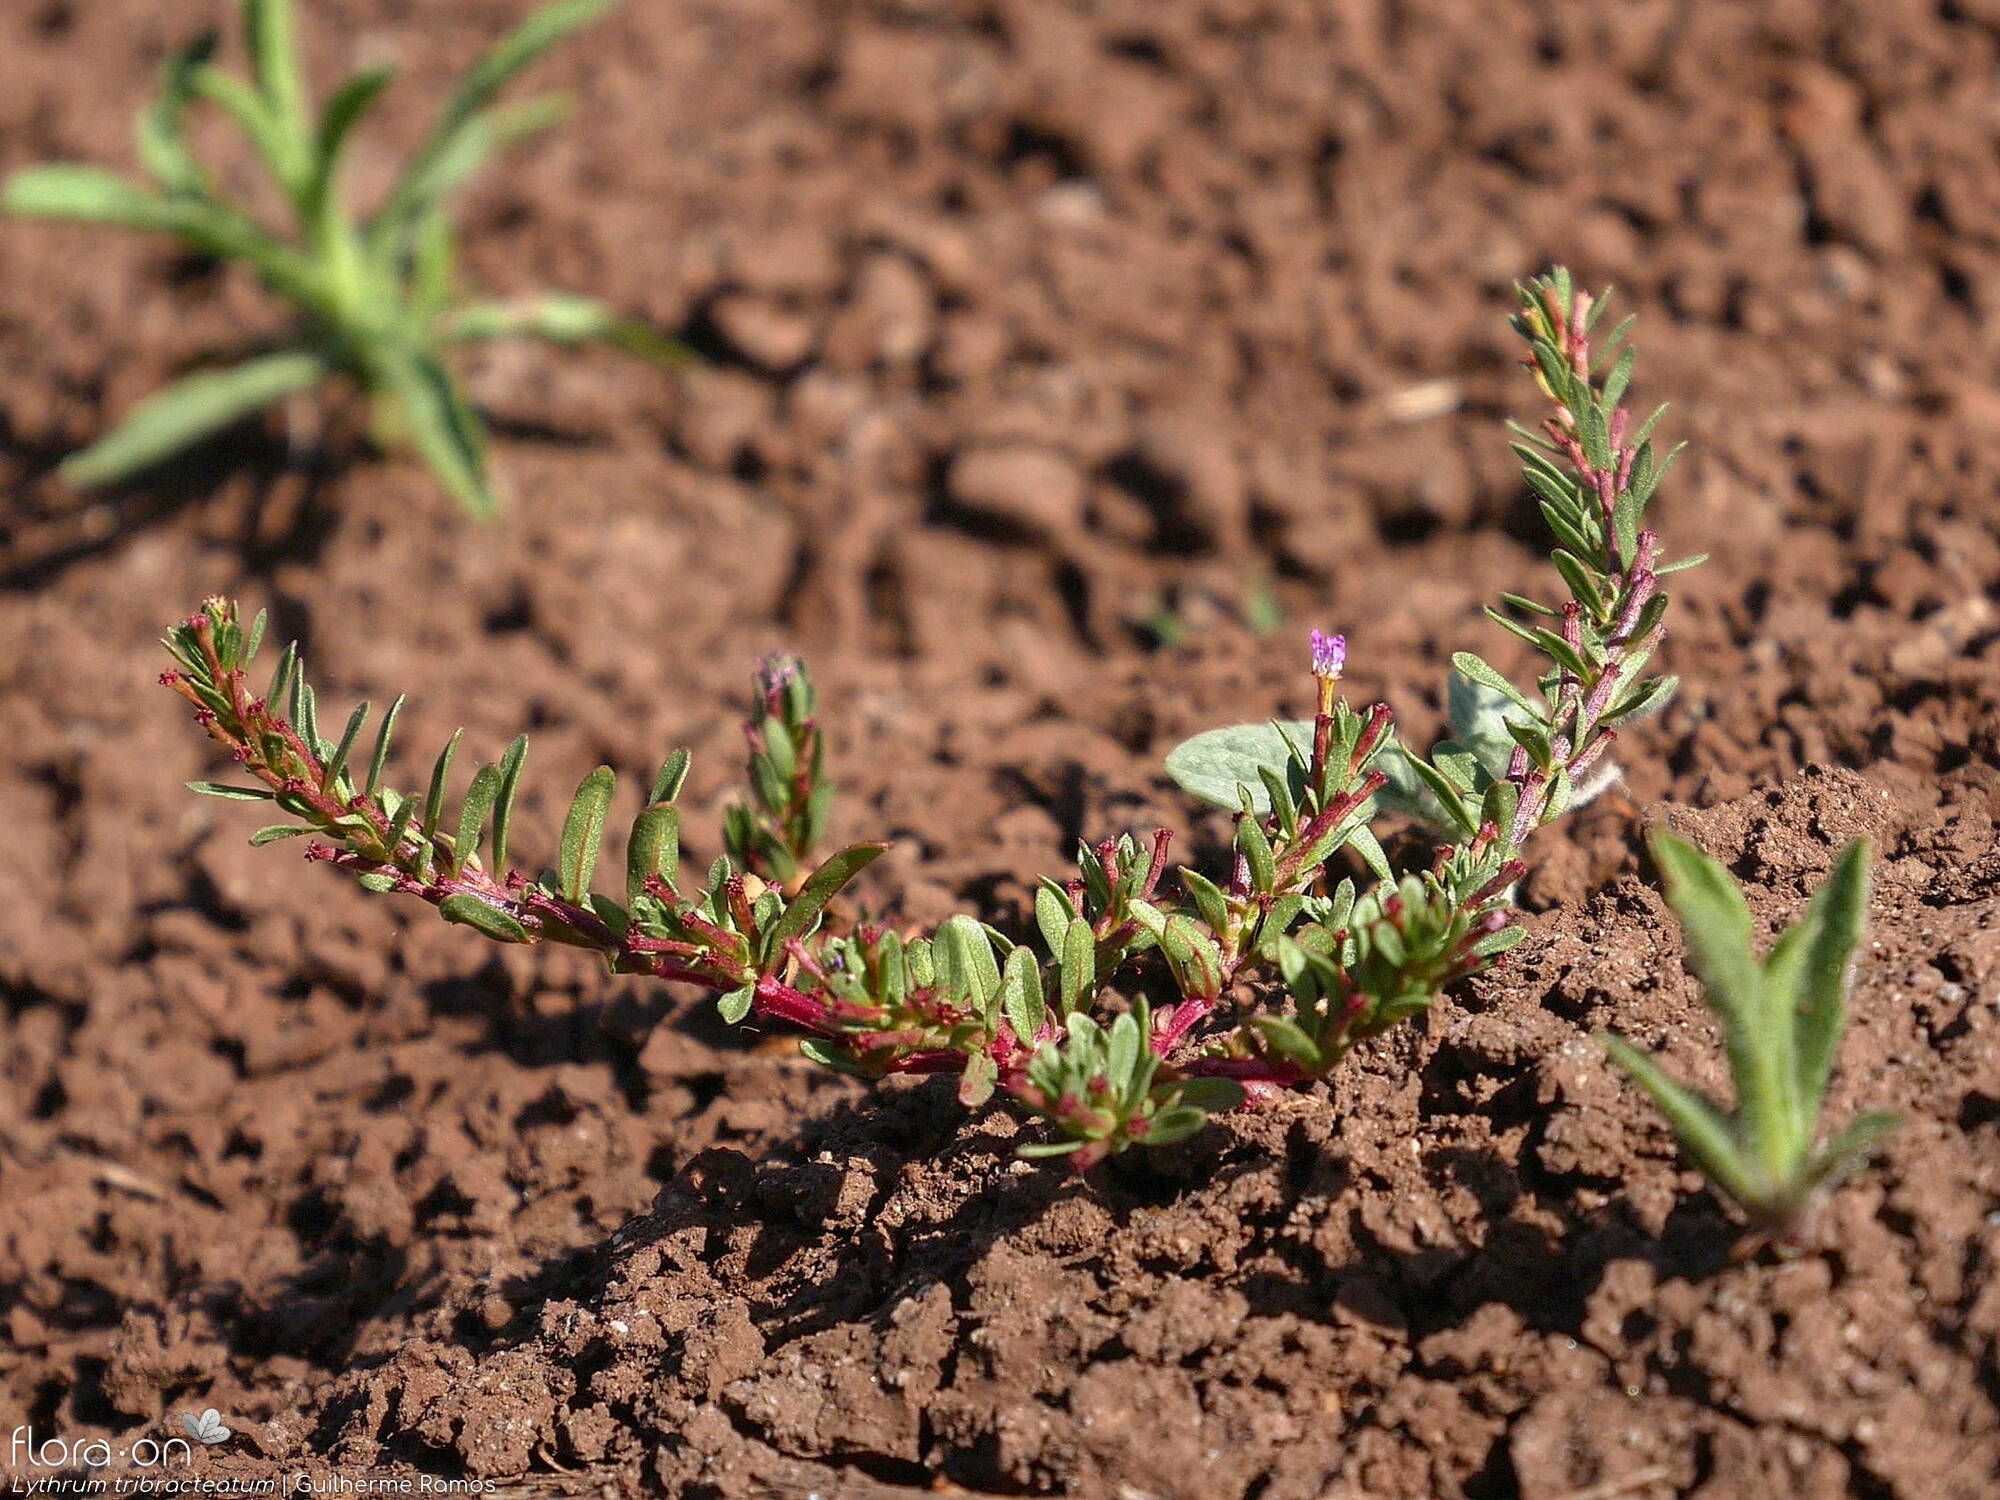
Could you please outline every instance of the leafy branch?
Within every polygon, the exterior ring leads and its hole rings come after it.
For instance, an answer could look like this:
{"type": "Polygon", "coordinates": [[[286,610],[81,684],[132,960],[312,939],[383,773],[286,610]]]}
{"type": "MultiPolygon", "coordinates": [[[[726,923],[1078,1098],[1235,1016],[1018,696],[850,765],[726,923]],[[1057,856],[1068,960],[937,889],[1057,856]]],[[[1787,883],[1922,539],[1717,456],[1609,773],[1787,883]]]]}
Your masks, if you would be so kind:
{"type": "Polygon", "coordinates": [[[354,130],[378,101],[395,68],[369,68],[346,79],[313,115],[294,46],[292,0],[239,0],[252,74],[246,81],[215,66],[216,35],[202,34],[166,59],[158,92],[137,119],[137,154],[151,189],[99,168],[65,163],[27,168],[9,178],[0,201],[13,214],[113,225],[174,235],[196,254],[246,263],[297,315],[289,343],[226,368],[187,375],[148,397],[119,427],[60,466],[64,479],[85,488],[118,481],[335,374],[347,375],[373,398],[377,436],[410,442],[455,500],[482,517],[495,511],[483,429],[445,359],[453,346],[480,340],[538,338],[562,344],[605,342],[657,361],[681,358],[678,345],[584,297],[552,294],[505,302],[457,300],[448,200],[495,152],[550,125],[564,112],[558,98],[496,104],[501,88],[556,43],[603,13],[614,0],[555,0],[481,57],[446,101],[437,123],[373,215],[359,215],[341,195],[341,170],[354,130]],[[219,108],[243,131],[292,222],[275,232],[225,190],[194,156],[185,137],[185,116],[196,102],[219,108]]]}

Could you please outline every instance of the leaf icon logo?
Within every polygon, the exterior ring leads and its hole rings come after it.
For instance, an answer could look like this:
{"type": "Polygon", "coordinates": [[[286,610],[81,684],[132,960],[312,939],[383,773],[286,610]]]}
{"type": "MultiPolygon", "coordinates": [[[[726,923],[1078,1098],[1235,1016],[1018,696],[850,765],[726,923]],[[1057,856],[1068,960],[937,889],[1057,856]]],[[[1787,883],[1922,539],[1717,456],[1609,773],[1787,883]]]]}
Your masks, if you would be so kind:
{"type": "Polygon", "coordinates": [[[181,1424],[189,1436],[207,1445],[215,1445],[226,1441],[232,1434],[232,1430],[224,1424],[218,1410],[209,1407],[197,1416],[183,1413],[180,1417],[181,1424]]]}

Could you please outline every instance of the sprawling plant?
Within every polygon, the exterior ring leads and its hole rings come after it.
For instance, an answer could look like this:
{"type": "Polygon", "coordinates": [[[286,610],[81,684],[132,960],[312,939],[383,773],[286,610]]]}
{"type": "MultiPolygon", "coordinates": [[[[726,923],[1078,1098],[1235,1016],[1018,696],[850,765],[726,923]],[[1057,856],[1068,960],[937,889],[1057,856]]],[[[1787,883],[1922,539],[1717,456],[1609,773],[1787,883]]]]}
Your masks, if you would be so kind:
{"type": "Polygon", "coordinates": [[[371,395],[378,437],[411,442],[446,489],[466,508],[482,516],[494,510],[482,424],[465,399],[446,361],[451,347],[477,340],[536,337],[567,344],[602,340],[655,359],[673,356],[671,343],[585,297],[549,295],[504,302],[464,301],[455,296],[449,198],[495,151],[553,122],[562,106],[551,96],[496,105],[501,87],[554,44],[604,11],[613,0],[556,0],[483,55],[447,100],[433,129],[374,213],[359,216],[341,193],[341,166],[350,138],[394,74],[386,64],[354,74],[313,113],[294,48],[292,0],[240,0],[252,76],[246,81],[214,65],[215,35],[203,35],[167,58],[159,92],[137,118],[137,153],[150,189],[101,168],[63,164],[28,168],[9,178],[0,202],[17,214],[109,224],[173,234],[198,255],[245,262],[295,313],[295,326],[270,349],[225,368],[190,374],[150,396],[118,428],[60,466],[64,479],[83,487],[115,482],[173,455],[196,441],[339,372],[371,395]],[[280,232],[227,193],[189,150],[184,119],[197,100],[222,108],[247,137],[290,224],[280,232]]]}
{"type": "Polygon", "coordinates": [[[1668,901],[1683,929],[1690,966],[1702,983],[1705,1001],[1721,1023],[1738,1105],[1733,1114],[1668,1076],[1648,1054],[1614,1035],[1603,1039],[1609,1051],[1655,1101],[1687,1156],[1757,1229],[1782,1237],[1792,1235],[1815,1192],[1858,1166],[1899,1122],[1892,1114],[1864,1113],[1824,1140],[1819,1119],[1844,1030],[1852,956],[1862,932],[1867,907],[1869,850],[1864,840],[1848,844],[1797,924],[1782,932],[1762,959],[1754,951],[1752,918],[1735,881],[1721,864],[1682,840],[1658,832],[1651,843],[1668,901]]]}
{"type": "Polygon", "coordinates": [[[1001,1093],[1050,1126],[1032,1154],[1066,1154],[1081,1168],[1134,1144],[1181,1140],[1212,1112],[1325,1077],[1359,1043],[1425,1010],[1446,987],[1491,963],[1520,937],[1510,904],[1527,839],[1603,780],[1616,727],[1662,704],[1674,680],[1645,676],[1666,612],[1656,538],[1641,518],[1666,466],[1622,404],[1634,356],[1589,347],[1602,306],[1559,271],[1524,286],[1517,327],[1552,411],[1539,434],[1521,431],[1517,450],[1558,546],[1554,560],[1571,596],[1554,607],[1511,596],[1501,619],[1547,663],[1531,691],[1473,655],[1459,655],[1450,709],[1455,735],[1422,758],[1396,743],[1386,705],[1355,711],[1339,697],[1346,642],[1314,632],[1310,660],[1317,701],[1312,719],[1215,731],[1180,747],[1167,764],[1184,787],[1235,812],[1233,847],[1223,869],[1168,868],[1168,832],[1085,845],[1074,877],[1040,883],[1031,932],[1017,939],[964,915],[922,934],[836,912],[835,899],[883,847],[864,843],[814,861],[829,806],[813,693],[798,661],[774,658],[761,669],[751,722],[751,798],[725,821],[725,852],[698,882],[681,875],[676,800],[688,757],[669,758],[632,827],[623,897],[597,892],[592,879],[614,790],[609,767],[587,776],[569,812],[556,869],[534,878],[509,865],[508,830],[525,740],[450,794],[454,739],[420,794],[383,785],[395,708],[384,716],[365,766],[355,757],[368,705],[327,738],[296,652],[286,651],[261,695],[248,685],[262,620],[245,629],[232,605],[214,600],[166,637],[179,666],[166,677],[248,778],[198,791],[274,803],[288,820],[258,832],[256,842],[306,836],[310,855],[353,871],[369,889],[406,893],[501,942],[557,942],[599,950],[614,970],[691,983],[719,993],[725,1017],[789,1023],[818,1062],[861,1076],[954,1073],[968,1105],[1001,1093]],[[1443,839],[1426,868],[1395,874],[1367,823],[1384,800],[1435,825],[1443,839]]]}

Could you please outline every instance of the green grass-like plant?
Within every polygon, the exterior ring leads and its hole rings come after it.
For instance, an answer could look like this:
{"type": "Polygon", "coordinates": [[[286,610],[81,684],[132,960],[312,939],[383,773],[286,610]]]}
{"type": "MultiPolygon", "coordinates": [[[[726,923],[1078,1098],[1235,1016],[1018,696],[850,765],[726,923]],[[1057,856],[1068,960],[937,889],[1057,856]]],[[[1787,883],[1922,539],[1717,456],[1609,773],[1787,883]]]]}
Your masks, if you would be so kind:
{"type": "Polygon", "coordinates": [[[614,0],[560,0],[537,11],[475,64],[448,98],[432,130],[372,215],[360,216],[341,194],[341,166],[353,132],[396,71],[390,64],[362,70],[343,82],[314,114],[294,46],[292,0],[239,0],[251,69],[248,81],[215,66],[216,36],[204,34],[166,59],[159,91],[137,118],[137,153],[151,188],[92,165],[56,164],[27,168],[9,178],[0,201],[12,213],[169,233],[198,255],[244,262],[298,315],[283,345],[224,368],[189,374],[148,397],[118,428],[61,464],[61,477],[84,488],[118,481],[172,456],[204,437],[338,373],[351,378],[371,397],[378,440],[410,442],[447,490],[475,515],[494,513],[483,428],[446,363],[451,346],[478,340],[536,337],[563,344],[606,342],[650,358],[672,359],[678,346],[586,297],[550,294],[509,302],[457,300],[449,199],[497,150],[546,126],[563,112],[553,95],[496,105],[502,86],[560,40],[603,13],[614,0]],[[190,150],[183,127],[197,101],[219,107],[242,129],[292,223],[280,233],[223,190],[190,150]]]}
{"type": "Polygon", "coordinates": [[[1720,1021],[1737,1098],[1734,1114],[1668,1076],[1649,1055],[1614,1035],[1602,1040],[1657,1104],[1689,1159],[1763,1232],[1789,1238],[1816,1191],[1858,1166],[1899,1123],[1893,1114],[1863,1113],[1822,1144],[1820,1114],[1844,1030],[1853,951],[1861,936],[1868,898],[1869,846],[1859,839],[1845,848],[1799,922],[1781,934],[1761,960],[1753,949],[1751,915],[1735,882],[1722,865],[1683,840],[1661,832],[1651,842],[1669,902],[1683,929],[1690,966],[1703,985],[1705,1001],[1720,1021]]]}

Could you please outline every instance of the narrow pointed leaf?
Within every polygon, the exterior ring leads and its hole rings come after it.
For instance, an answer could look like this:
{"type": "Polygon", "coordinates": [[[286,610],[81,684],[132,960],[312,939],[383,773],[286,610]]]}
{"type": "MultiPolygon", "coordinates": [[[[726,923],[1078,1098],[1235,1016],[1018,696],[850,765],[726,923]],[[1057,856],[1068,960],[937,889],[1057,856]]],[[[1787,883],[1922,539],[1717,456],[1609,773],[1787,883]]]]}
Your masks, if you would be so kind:
{"type": "Polygon", "coordinates": [[[378,729],[364,789],[366,795],[373,797],[379,794],[395,724],[405,700],[403,695],[398,695],[385,714],[378,729]]]}
{"type": "MultiPolygon", "coordinates": [[[[1224,892],[1213,882],[1190,867],[1182,867],[1178,872],[1180,879],[1194,901],[1204,920],[1217,932],[1221,932],[1228,926],[1228,900],[1224,892]]],[[[1043,928],[1046,941],[1050,929],[1047,924],[1043,928]]],[[[1057,946],[1053,941],[1050,946],[1054,951],[1057,946]]]]}
{"type": "Polygon", "coordinates": [[[1815,892],[1802,925],[1809,930],[1796,978],[1796,1004],[1798,1092],[1803,1105],[1816,1113],[1836,1059],[1845,1024],[1845,1000],[1851,978],[1850,962],[1861,938],[1868,903],[1870,850],[1866,840],[1856,840],[1843,848],[1827,881],[1815,892]]]}
{"type": "Polygon", "coordinates": [[[781,950],[784,943],[793,938],[802,938],[810,931],[829,902],[864,868],[885,852],[887,844],[868,843],[848,847],[829,857],[816,868],[773,927],[773,953],[781,950]]]}
{"type": "Polygon", "coordinates": [[[397,71],[394,64],[384,64],[350,76],[329,99],[320,120],[314,145],[314,156],[303,196],[302,214],[311,222],[321,218],[335,200],[339,168],[350,134],[397,71]]]}
{"type": "Polygon", "coordinates": [[[333,753],[327,760],[321,783],[323,791],[333,791],[345,767],[370,711],[370,705],[364,701],[353,710],[333,753]]]}
{"type": "Polygon", "coordinates": [[[497,800],[501,784],[502,772],[498,766],[484,766],[475,773],[461,806],[457,833],[449,868],[454,877],[462,874],[474,857],[487,821],[497,800]]]}
{"type": "Polygon", "coordinates": [[[236,786],[208,781],[191,781],[186,783],[187,787],[197,793],[226,800],[259,801],[272,800],[274,795],[269,789],[236,786]]]}
{"type": "Polygon", "coordinates": [[[471,168],[452,169],[469,158],[474,166],[490,151],[494,112],[487,108],[503,86],[515,75],[568,34],[608,10],[611,0],[561,0],[534,13],[516,31],[488,50],[461,81],[444,108],[428,139],[407,167],[380,219],[383,232],[394,241],[404,237],[453,179],[471,168]]]}
{"type": "Polygon", "coordinates": [[[1392,871],[1384,850],[1373,832],[1364,825],[1357,824],[1347,834],[1346,843],[1358,853],[1370,870],[1378,879],[1386,881],[1392,878],[1392,871]]]}
{"type": "Polygon", "coordinates": [[[488,49],[463,78],[443,109],[428,149],[433,150],[491,102],[505,84],[569,34],[607,12],[614,0],[557,0],[530,15],[515,31],[488,49]]]}
{"type": "Polygon", "coordinates": [[[434,763],[425,803],[421,832],[426,843],[434,840],[441,822],[449,772],[463,733],[461,729],[456,731],[434,763]]]}
{"type": "Polygon", "coordinates": [[[316,829],[308,825],[272,825],[257,830],[251,837],[249,841],[252,847],[259,847],[291,838],[316,833],[316,829]]]}
{"type": "Polygon", "coordinates": [[[404,349],[378,351],[377,368],[382,384],[395,395],[415,448],[448,492],[476,517],[490,518],[498,509],[487,480],[484,432],[451,375],[434,356],[404,349]]]}
{"type": "Polygon", "coordinates": [[[1702,983],[1705,1001],[1720,1016],[1732,1075],[1737,1087],[1741,1134],[1747,1150],[1768,1172],[1782,1172],[1792,1167],[1801,1142],[1790,1102],[1795,1081],[1790,1028],[1776,1035],[1766,1023],[1764,972],[1752,948],[1752,919],[1739,889],[1724,867],[1691,845],[1662,831],[1653,835],[1652,850],[1666,882],[1666,898],[1681,922],[1689,965],[1702,983]]]}
{"type": "Polygon", "coordinates": [[[563,345],[603,343],[666,366],[685,366],[693,357],[685,346],[636,320],[619,315],[594,298],[552,293],[518,300],[477,302],[454,310],[446,322],[442,336],[454,342],[525,338],[535,338],[563,345]]]}
{"type": "Polygon", "coordinates": [[[1641,682],[1608,710],[1601,722],[1606,727],[1615,727],[1649,715],[1664,707],[1673,697],[1679,686],[1680,679],[1676,676],[1665,676],[1641,682]]]}
{"type": "Polygon", "coordinates": [[[1016,1155],[1028,1159],[1046,1159],[1075,1153],[1091,1143],[1080,1139],[1071,1139],[1053,1142],[1039,1142],[1023,1144],[1016,1147],[1016,1155]]]}
{"type": "Polygon", "coordinates": [[[1741,1206],[1754,1210],[1765,1200],[1725,1116],[1703,1097],[1673,1080],[1647,1054],[1618,1037],[1607,1035],[1599,1037],[1611,1057],[1626,1069],[1655,1102],[1688,1157],[1718,1187],[1741,1206]]]}
{"type": "Polygon", "coordinates": [[[293,0],[240,0],[255,81],[272,114],[289,133],[302,139],[305,127],[304,91],[300,77],[293,27],[293,0]]]}
{"type": "Polygon", "coordinates": [[[1275,889],[1276,873],[1273,849],[1270,840],[1256,818],[1247,815],[1239,817],[1236,830],[1235,847],[1248,861],[1253,887],[1258,893],[1269,894],[1275,889]]]}
{"type": "Polygon", "coordinates": [[[145,400],[111,433],[65,461],[58,471],[65,481],[83,488],[115,482],[177,454],[200,439],[232,425],[288,395],[309,388],[330,373],[328,364],[317,354],[295,351],[262,356],[226,370],[193,374],[163,387],[145,400]]]}
{"type": "Polygon", "coordinates": [[[493,819],[491,842],[492,872],[498,878],[507,872],[512,816],[519,789],[519,783],[529,744],[528,737],[524,734],[514,740],[499,762],[500,778],[493,819]]]}
{"type": "MultiPolygon", "coordinates": [[[[297,251],[277,241],[239,213],[210,201],[187,197],[164,197],[147,192],[112,172],[82,165],[56,164],[23,169],[8,179],[0,202],[10,213],[91,222],[175,234],[201,254],[246,260],[279,292],[306,308],[321,309],[324,303],[316,273],[297,251]]],[[[204,68],[197,76],[203,79],[222,76],[204,68]]]]}
{"type": "Polygon", "coordinates": [[[142,164],[162,190],[170,194],[196,194],[204,189],[204,174],[187,147],[182,127],[187,105],[194,98],[193,75],[213,55],[218,37],[209,31],[169,55],[162,68],[158,93],[140,114],[136,136],[137,153],[142,164]]]}
{"type": "Polygon", "coordinates": [[[871,1077],[868,1069],[860,1064],[837,1043],[821,1037],[807,1036],[799,1039],[799,1052],[809,1059],[835,1071],[852,1076],[871,1077]]]}
{"type": "Polygon", "coordinates": [[[1687,842],[1663,831],[1652,836],[1652,853],[1665,879],[1665,897],[1682,924],[1690,964],[1705,987],[1711,1005],[1723,1018],[1748,1021],[1755,1017],[1760,990],[1759,968],[1752,947],[1753,924],[1750,913],[1734,880],[1722,865],[1687,842]]]}
{"type": "Polygon", "coordinates": [[[268,623],[268,611],[260,609],[252,621],[236,663],[247,670],[253,662],[264,639],[268,623]]]}

